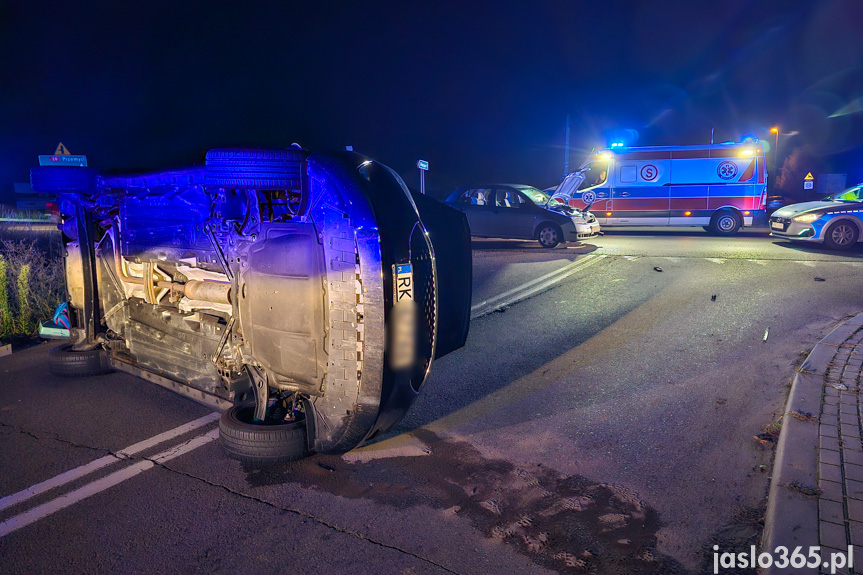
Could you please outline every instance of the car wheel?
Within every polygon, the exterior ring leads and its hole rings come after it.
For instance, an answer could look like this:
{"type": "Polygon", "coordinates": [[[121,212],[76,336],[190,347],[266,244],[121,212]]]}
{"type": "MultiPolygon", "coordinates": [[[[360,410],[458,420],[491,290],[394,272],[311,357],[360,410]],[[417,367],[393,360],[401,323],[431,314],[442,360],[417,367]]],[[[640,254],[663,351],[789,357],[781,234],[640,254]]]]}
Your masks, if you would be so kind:
{"type": "Polygon", "coordinates": [[[855,223],[849,220],[840,220],[829,226],[824,235],[824,244],[831,249],[841,250],[845,250],[849,249],[855,245],[859,236],[859,231],[855,223]]]}
{"type": "Polygon", "coordinates": [[[253,423],[254,404],[243,404],[234,406],[223,413],[219,421],[220,442],[227,455],[242,462],[256,465],[280,463],[298,460],[309,455],[305,418],[289,422],[274,424],[253,423]]]}
{"type": "Polygon", "coordinates": [[[107,374],[113,371],[108,360],[107,353],[100,348],[82,351],[77,351],[72,348],[72,344],[63,344],[51,350],[48,357],[48,366],[50,373],[58,376],[69,377],[77,377],[107,374]]]}
{"type": "Polygon", "coordinates": [[[562,237],[562,233],[559,227],[553,224],[543,224],[540,228],[537,234],[537,239],[542,246],[546,248],[553,248],[559,244],[562,237]]]}
{"type": "Polygon", "coordinates": [[[741,225],[740,217],[734,212],[730,210],[721,210],[713,216],[710,227],[712,232],[718,235],[733,235],[740,229],[741,225]]]}

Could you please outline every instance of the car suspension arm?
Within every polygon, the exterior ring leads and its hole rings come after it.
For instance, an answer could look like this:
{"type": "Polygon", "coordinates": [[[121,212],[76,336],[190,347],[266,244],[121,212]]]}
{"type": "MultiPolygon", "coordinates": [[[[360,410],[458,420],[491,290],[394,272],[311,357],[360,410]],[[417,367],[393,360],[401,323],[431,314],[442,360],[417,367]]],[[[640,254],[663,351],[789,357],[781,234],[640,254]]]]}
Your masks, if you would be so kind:
{"type": "Polygon", "coordinates": [[[253,422],[263,422],[266,416],[266,411],[268,404],[268,387],[266,374],[261,372],[258,368],[246,363],[246,368],[250,376],[252,383],[252,387],[255,394],[255,409],[253,422]]]}

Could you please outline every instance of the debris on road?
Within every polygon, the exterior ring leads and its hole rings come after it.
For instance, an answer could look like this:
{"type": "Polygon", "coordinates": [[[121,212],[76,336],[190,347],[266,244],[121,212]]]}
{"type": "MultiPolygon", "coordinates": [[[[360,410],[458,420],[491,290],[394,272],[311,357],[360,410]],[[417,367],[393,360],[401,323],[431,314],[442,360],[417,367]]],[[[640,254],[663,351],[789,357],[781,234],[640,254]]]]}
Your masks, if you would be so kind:
{"type": "Polygon", "coordinates": [[[662,272],[664,270],[661,267],[657,266],[656,265],[653,269],[658,272],[662,272]]]}
{"type": "Polygon", "coordinates": [[[847,391],[848,387],[844,384],[840,383],[836,384],[834,384],[831,386],[835,389],[842,391],[847,391]]]}
{"type": "Polygon", "coordinates": [[[753,437],[758,440],[761,444],[774,443],[778,440],[781,430],[782,425],[781,420],[767,425],[762,429],[762,433],[757,434],[753,437]]]}
{"type": "Polygon", "coordinates": [[[766,342],[768,338],[769,334],[769,327],[767,327],[764,332],[763,338],[763,342],[766,342]]]}
{"type": "Polygon", "coordinates": [[[726,404],[727,400],[723,398],[721,398],[716,400],[716,404],[722,405],[726,404]]]}
{"type": "Polygon", "coordinates": [[[814,277],[814,281],[821,282],[827,281],[825,279],[825,278],[818,277],[814,277]]]}
{"type": "Polygon", "coordinates": [[[806,485],[798,481],[795,481],[788,484],[784,485],[786,488],[794,490],[802,494],[802,495],[815,497],[820,496],[821,490],[816,487],[806,485]]]}
{"type": "Polygon", "coordinates": [[[711,296],[711,301],[716,301],[717,297],[717,295],[715,294],[711,296]]]}
{"type": "Polygon", "coordinates": [[[813,422],[817,419],[809,412],[804,412],[800,410],[796,410],[788,413],[789,415],[801,421],[808,422],[813,422]]]}
{"type": "Polygon", "coordinates": [[[775,439],[771,435],[767,433],[759,433],[753,437],[761,443],[761,444],[765,444],[774,443],[775,439]]]}

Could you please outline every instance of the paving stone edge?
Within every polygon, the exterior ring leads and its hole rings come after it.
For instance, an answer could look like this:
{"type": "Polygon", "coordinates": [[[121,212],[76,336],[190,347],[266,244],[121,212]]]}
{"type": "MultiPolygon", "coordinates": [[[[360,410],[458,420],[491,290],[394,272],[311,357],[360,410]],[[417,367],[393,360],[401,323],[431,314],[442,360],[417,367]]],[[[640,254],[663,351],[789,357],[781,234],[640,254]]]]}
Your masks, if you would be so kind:
{"type": "MultiPolygon", "coordinates": [[[[819,540],[818,523],[818,496],[803,494],[807,488],[817,489],[817,476],[819,436],[818,421],[805,421],[787,415],[794,412],[809,413],[818,418],[824,383],[824,375],[841,342],[836,340],[848,331],[848,326],[863,326],[863,312],[841,322],[813,348],[807,358],[796,372],[789,395],[782,420],[783,424],[777,445],[770,484],[761,551],[772,553],[776,547],[783,546],[791,550],[798,546],[808,547],[818,545],[819,540]]],[[[788,573],[803,573],[798,569],[785,569],[769,568],[759,571],[764,575],[778,575],[788,573]]]]}

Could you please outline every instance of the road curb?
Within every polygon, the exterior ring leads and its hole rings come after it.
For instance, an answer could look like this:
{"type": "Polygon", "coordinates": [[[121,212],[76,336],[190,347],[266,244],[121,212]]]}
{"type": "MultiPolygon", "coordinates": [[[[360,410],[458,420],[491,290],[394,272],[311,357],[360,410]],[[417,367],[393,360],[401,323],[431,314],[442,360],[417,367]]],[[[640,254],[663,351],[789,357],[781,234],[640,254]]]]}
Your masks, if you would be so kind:
{"type": "MultiPolygon", "coordinates": [[[[841,344],[863,323],[863,312],[840,323],[812,349],[806,359],[796,371],[782,420],[783,424],[777,445],[769,491],[762,542],[762,552],[772,553],[781,545],[791,551],[798,546],[806,548],[819,544],[817,487],[818,483],[819,418],[826,371],[841,344]],[[792,413],[808,414],[816,419],[788,416],[792,413]]],[[[788,573],[802,573],[801,569],[769,567],[760,571],[764,575],[776,575],[788,573]]]]}

